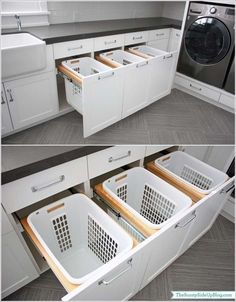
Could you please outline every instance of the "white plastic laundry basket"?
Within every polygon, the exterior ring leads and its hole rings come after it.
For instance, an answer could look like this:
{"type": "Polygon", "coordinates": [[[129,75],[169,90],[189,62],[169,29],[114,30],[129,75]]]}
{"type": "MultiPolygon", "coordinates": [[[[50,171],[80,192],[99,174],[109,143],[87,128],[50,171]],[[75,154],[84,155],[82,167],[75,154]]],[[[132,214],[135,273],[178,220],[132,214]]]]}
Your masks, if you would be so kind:
{"type": "Polygon", "coordinates": [[[122,66],[136,63],[145,61],[144,60],[144,59],[138,56],[134,55],[122,50],[114,50],[116,51],[111,51],[103,53],[100,54],[100,57],[108,62],[110,61],[111,63],[114,62],[119,66],[122,66]]]}
{"type": "Polygon", "coordinates": [[[132,240],[122,228],[117,224],[101,209],[96,204],[83,194],[75,194],[42,208],[30,214],[27,219],[28,223],[38,239],[63,274],[71,283],[80,284],[87,280],[92,274],[97,273],[103,270],[118,256],[123,254],[132,248],[133,243],[132,240]]]}
{"type": "Polygon", "coordinates": [[[130,46],[129,51],[136,55],[140,55],[140,56],[144,55],[148,57],[154,57],[161,56],[167,54],[167,52],[157,49],[154,48],[149,46],[143,45],[139,46],[131,47],[130,46]]]}
{"type": "Polygon", "coordinates": [[[155,165],[164,171],[176,178],[196,189],[201,193],[208,194],[222,184],[228,179],[228,176],[224,173],[195,158],[184,152],[181,151],[177,151],[170,154],[161,157],[155,160],[155,165]]]}
{"type": "Polygon", "coordinates": [[[121,204],[121,205],[132,213],[151,229],[158,229],[169,223],[171,219],[180,215],[184,211],[191,206],[192,200],[183,193],[150,172],[143,168],[137,167],[121,173],[103,182],[103,187],[106,192],[121,204]]]}

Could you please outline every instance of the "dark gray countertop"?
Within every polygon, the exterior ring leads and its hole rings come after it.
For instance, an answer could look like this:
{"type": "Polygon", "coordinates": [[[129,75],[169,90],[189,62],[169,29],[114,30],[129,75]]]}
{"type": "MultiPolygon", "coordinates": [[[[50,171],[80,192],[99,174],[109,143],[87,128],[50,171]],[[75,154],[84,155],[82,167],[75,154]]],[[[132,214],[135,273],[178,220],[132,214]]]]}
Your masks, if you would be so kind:
{"type": "MultiPolygon", "coordinates": [[[[173,27],[180,30],[182,22],[178,20],[160,17],[155,18],[148,18],[130,19],[110,20],[100,21],[80,22],[74,23],[56,24],[47,26],[31,27],[27,27],[23,28],[22,32],[28,32],[43,40],[48,44],[74,40],[90,38],[109,35],[148,30],[173,27]]],[[[17,31],[13,29],[6,29],[1,32],[4,33],[12,33],[17,31]]]]}
{"type": "Polygon", "coordinates": [[[94,153],[112,146],[109,146],[54,146],[2,146],[2,185],[30,175],[72,160],[94,153]]]}

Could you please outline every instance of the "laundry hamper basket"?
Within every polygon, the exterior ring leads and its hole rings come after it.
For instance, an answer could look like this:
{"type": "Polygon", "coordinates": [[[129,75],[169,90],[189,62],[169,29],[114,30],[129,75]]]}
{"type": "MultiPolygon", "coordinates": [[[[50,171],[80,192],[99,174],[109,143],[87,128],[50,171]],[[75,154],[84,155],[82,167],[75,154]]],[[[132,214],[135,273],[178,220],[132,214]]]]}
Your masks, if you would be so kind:
{"type": "Polygon", "coordinates": [[[101,209],[96,204],[83,194],[75,194],[42,208],[32,213],[28,216],[27,221],[37,238],[63,274],[71,283],[77,284],[81,284],[94,274],[100,272],[113,261],[115,257],[122,255],[133,247],[132,240],[126,232],[117,224],[101,209]]]}
{"type": "Polygon", "coordinates": [[[138,56],[140,56],[144,58],[147,58],[159,56],[167,54],[167,52],[157,49],[154,48],[149,46],[143,45],[139,46],[131,47],[127,50],[132,53],[138,56]]]}
{"type": "Polygon", "coordinates": [[[182,185],[188,185],[189,189],[193,188],[203,194],[208,194],[214,190],[219,186],[225,182],[228,178],[227,174],[224,173],[195,158],[184,152],[180,151],[177,151],[170,154],[161,157],[155,160],[155,165],[163,172],[167,175],[171,175],[175,178],[181,181],[182,185]]]}
{"type": "Polygon", "coordinates": [[[192,202],[190,198],[175,188],[145,169],[140,167],[137,167],[121,173],[103,182],[103,189],[127,210],[131,212],[136,218],[140,220],[151,229],[159,229],[171,221],[171,219],[180,215],[184,211],[191,206],[192,202]]]}

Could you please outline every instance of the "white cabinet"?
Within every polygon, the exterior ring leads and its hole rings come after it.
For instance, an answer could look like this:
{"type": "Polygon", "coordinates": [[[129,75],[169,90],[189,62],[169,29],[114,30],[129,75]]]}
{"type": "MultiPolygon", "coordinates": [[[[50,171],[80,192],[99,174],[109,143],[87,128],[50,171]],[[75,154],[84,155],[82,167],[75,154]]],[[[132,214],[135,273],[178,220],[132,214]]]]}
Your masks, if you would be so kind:
{"type": "Polygon", "coordinates": [[[144,43],[144,42],[148,41],[148,31],[143,31],[141,32],[137,32],[129,33],[125,34],[124,39],[124,44],[127,45],[131,45],[140,43],[144,43]]]}
{"type": "Polygon", "coordinates": [[[232,191],[234,187],[234,178],[232,178],[229,180],[220,187],[207,196],[197,203],[192,207],[196,212],[196,218],[194,222],[191,227],[185,242],[182,247],[182,253],[184,252],[193,244],[203,235],[209,230],[215,221],[220,212],[232,191]]]}
{"type": "Polygon", "coordinates": [[[2,241],[1,255],[2,259],[2,264],[1,271],[2,269],[1,287],[2,299],[28,283],[39,276],[34,266],[24,248],[21,242],[16,233],[11,226],[11,225],[6,215],[2,209],[2,217],[4,217],[4,225],[9,224],[10,226],[7,228],[8,232],[6,232],[6,227],[4,232],[1,237],[2,241]]]}
{"type": "Polygon", "coordinates": [[[220,96],[219,102],[222,104],[223,104],[228,107],[233,108],[235,108],[235,96],[231,94],[222,93],[220,96]]]}
{"type": "Polygon", "coordinates": [[[58,112],[58,102],[57,93],[55,72],[54,71],[45,73],[27,78],[24,78],[12,81],[5,82],[4,85],[10,112],[14,128],[14,129],[18,129],[33,123],[37,122],[46,118],[58,112]]]}
{"type": "Polygon", "coordinates": [[[162,56],[151,58],[149,61],[150,71],[149,76],[150,78],[148,90],[148,97],[149,103],[151,103],[164,96],[170,93],[173,81],[174,74],[174,70],[176,65],[177,52],[172,52],[162,56]]]}
{"type": "Polygon", "coordinates": [[[8,106],[3,85],[1,87],[1,122],[1,129],[2,135],[3,135],[13,130],[13,126],[12,123],[8,106]]]}
{"type": "Polygon", "coordinates": [[[196,218],[195,212],[191,211],[190,213],[170,227],[165,230],[159,231],[161,233],[157,237],[152,240],[146,248],[148,248],[150,252],[149,261],[146,269],[141,288],[145,287],[148,283],[152,281],[155,277],[175,260],[179,255],[180,250],[183,243],[190,227],[194,223],[194,219],[196,218]]]}
{"type": "Polygon", "coordinates": [[[174,51],[178,50],[180,41],[180,35],[181,31],[173,28],[171,30],[169,41],[168,47],[168,51],[174,51]]]}

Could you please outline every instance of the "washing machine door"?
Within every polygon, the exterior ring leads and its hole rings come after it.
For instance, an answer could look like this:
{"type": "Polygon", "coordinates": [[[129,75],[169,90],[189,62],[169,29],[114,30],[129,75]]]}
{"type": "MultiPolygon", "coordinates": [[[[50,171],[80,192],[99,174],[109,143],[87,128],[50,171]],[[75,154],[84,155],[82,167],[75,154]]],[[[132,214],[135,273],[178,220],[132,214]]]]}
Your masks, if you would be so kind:
{"type": "Polygon", "coordinates": [[[226,26],[223,22],[213,17],[201,17],[194,21],[188,28],[185,33],[185,37],[184,42],[186,51],[191,58],[191,59],[200,64],[206,65],[211,64],[217,63],[223,59],[229,51],[231,43],[231,39],[229,31],[226,26]]]}

